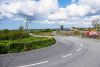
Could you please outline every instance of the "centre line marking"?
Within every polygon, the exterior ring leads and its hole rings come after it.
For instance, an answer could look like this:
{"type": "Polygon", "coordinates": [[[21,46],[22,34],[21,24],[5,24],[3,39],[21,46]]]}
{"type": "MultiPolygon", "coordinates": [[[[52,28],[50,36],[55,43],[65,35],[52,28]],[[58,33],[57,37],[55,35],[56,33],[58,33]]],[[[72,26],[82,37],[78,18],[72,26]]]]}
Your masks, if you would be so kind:
{"type": "Polygon", "coordinates": [[[27,67],[39,65],[44,64],[49,62],[47,61],[42,62],[33,64],[32,64],[21,66],[18,67],[27,67]]]}
{"type": "Polygon", "coordinates": [[[61,57],[64,58],[65,58],[72,55],[73,54],[67,54],[64,56],[61,57]]]}

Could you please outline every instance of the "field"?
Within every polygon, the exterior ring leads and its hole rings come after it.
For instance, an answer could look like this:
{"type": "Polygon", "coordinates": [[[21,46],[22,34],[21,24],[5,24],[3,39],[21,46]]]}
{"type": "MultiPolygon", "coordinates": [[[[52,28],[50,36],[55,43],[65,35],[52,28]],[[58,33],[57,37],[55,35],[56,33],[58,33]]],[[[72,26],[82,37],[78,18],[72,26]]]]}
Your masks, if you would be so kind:
{"type": "Polygon", "coordinates": [[[39,35],[46,36],[53,36],[52,33],[54,30],[46,29],[44,30],[32,30],[31,33],[35,35],[39,35]]]}

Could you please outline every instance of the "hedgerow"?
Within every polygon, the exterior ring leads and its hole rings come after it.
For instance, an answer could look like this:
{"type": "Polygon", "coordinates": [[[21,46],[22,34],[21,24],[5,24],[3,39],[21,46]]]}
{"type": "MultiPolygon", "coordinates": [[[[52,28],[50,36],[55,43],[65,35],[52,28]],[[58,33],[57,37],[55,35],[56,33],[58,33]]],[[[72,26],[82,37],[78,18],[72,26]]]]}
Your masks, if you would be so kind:
{"type": "Polygon", "coordinates": [[[1,40],[0,43],[0,54],[12,53],[16,53],[19,52],[32,50],[40,48],[47,47],[54,44],[55,43],[55,39],[53,38],[41,38],[33,37],[29,37],[31,38],[27,38],[16,40],[1,40]]]}

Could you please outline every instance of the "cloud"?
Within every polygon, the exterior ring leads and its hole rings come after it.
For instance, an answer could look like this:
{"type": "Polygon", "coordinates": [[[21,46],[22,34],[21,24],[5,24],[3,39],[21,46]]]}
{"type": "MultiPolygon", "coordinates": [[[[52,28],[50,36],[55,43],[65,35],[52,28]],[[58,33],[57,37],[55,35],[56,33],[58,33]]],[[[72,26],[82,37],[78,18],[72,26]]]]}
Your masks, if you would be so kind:
{"type": "Polygon", "coordinates": [[[100,0],[79,0],[79,2],[78,3],[83,5],[87,5],[87,6],[91,7],[91,12],[92,16],[94,14],[100,14],[99,10],[100,12],[100,0]]]}
{"type": "Polygon", "coordinates": [[[36,20],[46,20],[49,14],[57,12],[59,8],[58,9],[58,4],[57,0],[41,0],[37,2],[37,4],[36,8],[37,6],[36,10],[35,14],[37,14],[35,16],[36,20]]]}
{"type": "Polygon", "coordinates": [[[9,3],[5,2],[2,3],[1,6],[2,11],[3,9],[2,13],[5,12],[11,14],[15,14],[22,13],[28,15],[34,15],[34,12],[36,8],[35,9],[36,5],[36,2],[34,1],[29,0],[25,1],[26,0],[18,1],[20,0],[16,1],[10,1],[9,3]]]}
{"type": "MultiPolygon", "coordinates": [[[[86,22],[82,19],[85,19],[80,17],[82,17],[87,16],[90,11],[91,11],[90,7],[85,5],[86,6],[82,5],[75,4],[71,4],[65,8],[58,8],[60,9],[56,12],[52,14],[49,14],[48,16],[48,20],[52,21],[60,21],[61,24],[68,24],[69,23],[70,25],[71,22],[75,23],[78,22],[76,23],[80,22],[83,23],[81,22],[86,22]]],[[[57,22],[55,22],[55,23],[56,23],[57,22]]]]}
{"type": "Polygon", "coordinates": [[[58,4],[57,0],[42,0],[36,1],[38,0],[34,1],[36,0],[26,0],[28,1],[24,0],[12,0],[10,1],[6,1],[2,2],[1,6],[0,4],[1,9],[0,12],[2,12],[3,15],[1,16],[5,16],[9,18],[9,17],[18,15],[21,16],[25,16],[30,18],[31,17],[32,18],[33,16],[34,21],[36,19],[37,20],[41,19],[42,20],[47,18],[48,14],[56,12],[58,9],[58,4]],[[7,15],[9,16],[6,16],[7,15]]]}
{"type": "Polygon", "coordinates": [[[67,20],[67,16],[66,13],[65,8],[60,8],[59,11],[55,12],[56,13],[50,14],[48,16],[48,20],[53,21],[66,21],[67,20]]]}
{"type": "Polygon", "coordinates": [[[88,14],[90,10],[90,7],[88,6],[75,4],[72,4],[68,6],[67,5],[66,10],[69,16],[84,16],[88,14]]]}
{"type": "Polygon", "coordinates": [[[17,18],[17,19],[21,17],[26,17],[30,18],[34,21],[39,22],[45,24],[45,23],[50,24],[64,24],[80,22],[81,23],[87,24],[90,21],[86,22],[88,20],[95,15],[95,16],[98,15],[100,19],[100,7],[99,9],[100,5],[100,0],[71,0],[71,3],[67,6],[64,8],[59,7],[59,5],[58,0],[5,0],[3,1],[2,2],[0,6],[0,12],[2,12],[1,16],[11,18],[17,18]]]}
{"type": "Polygon", "coordinates": [[[51,13],[57,11],[58,7],[58,3],[57,0],[40,0],[37,4],[37,13],[40,14],[46,14],[51,13]]]}
{"type": "Polygon", "coordinates": [[[91,1],[87,0],[79,0],[79,4],[88,5],[93,7],[94,8],[95,7],[96,8],[100,6],[100,0],[89,0],[91,1]]]}

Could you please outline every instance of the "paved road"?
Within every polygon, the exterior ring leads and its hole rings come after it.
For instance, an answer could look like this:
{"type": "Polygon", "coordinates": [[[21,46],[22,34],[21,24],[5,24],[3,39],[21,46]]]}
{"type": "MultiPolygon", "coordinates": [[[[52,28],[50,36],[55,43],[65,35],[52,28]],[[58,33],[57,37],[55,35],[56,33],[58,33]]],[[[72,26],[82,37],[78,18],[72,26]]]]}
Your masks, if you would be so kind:
{"type": "Polygon", "coordinates": [[[64,36],[55,36],[57,43],[54,45],[50,47],[37,50],[33,51],[26,52],[14,54],[2,55],[0,57],[0,67],[100,67],[100,41],[98,40],[82,38],[72,37],[73,36],[68,37],[64,36]]]}

